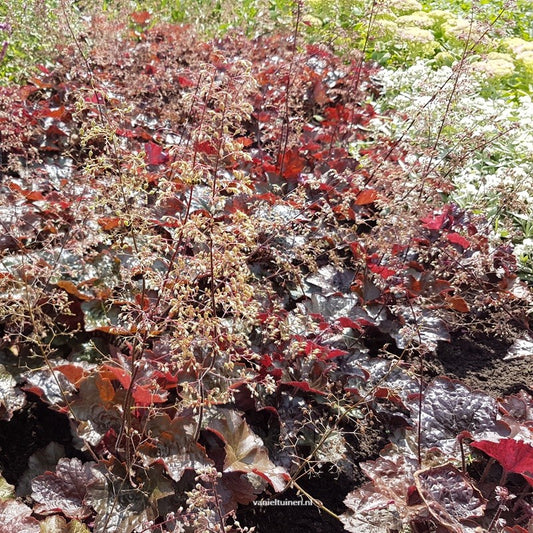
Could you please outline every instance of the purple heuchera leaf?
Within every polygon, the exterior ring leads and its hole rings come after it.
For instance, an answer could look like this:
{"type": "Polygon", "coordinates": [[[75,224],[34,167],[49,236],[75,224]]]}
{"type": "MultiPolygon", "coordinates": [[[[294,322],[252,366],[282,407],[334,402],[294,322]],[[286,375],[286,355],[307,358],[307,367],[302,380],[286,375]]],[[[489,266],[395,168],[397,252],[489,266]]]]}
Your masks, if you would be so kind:
{"type": "Polygon", "coordinates": [[[374,461],[367,461],[359,465],[361,470],[372,480],[376,489],[396,504],[398,508],[407,505],[409,492],[414,483],[414,473],[418,467],[418,463],[416,459],[400,451],[393,445],[389,445],[382,450],[379,458],[374,461]]]}
{"type": "Polygon", "coordinates": [[[16,382],[12,375],[8,372],[4,366],[0,364],[0,420],[4,420],[8,421],[12,418],[14,411],[22,408],[26,401],[26,396],[23,392],[16,388],[16,382]]]}
{"type": "Polygon", "coordinates": [[[416,472],[415,477],[416,485],[419,493],[431,514],[439,523],[454,533],[464,533],[463,522],[470,522],[470,519],[483,516],[485,509],[486,501],[481,494],[462,473],[450,464],[446,464],[436,467],[430,468],[416,472]]]}
{"type": "MultiPolygon", "coordinates": [[[[424,449],[437,448],[448,454],[452,454],[459,450],[458,436],[465,432],[477,437],[491,433],[500,435],[503,426],[497,423],[498,406],[496,401],[488,395],[478,391],[474,391],[459,382],[441,377],[433,380],[424,391],[422,401],[422,417],[421,444],[424,449]]],[[[412,397],[409,406],[413,419],[417,420],[418,406],[418,397],[412,397]]]]}
{"type": "Polygon", "coordinates": [[[207,456],[204,448],[196,442],[194,438],[196,426],[196,422],[190,417],[177,417],[172,419],[166,414],[158,414],[148,424],[147,429],[152,437],[150,441],[140,446],[138,451],[147,467],[157,462],[161,462],[170,477],[175,481],[179,481],[187,469],[195,470],[212,464],[207,456]]]}
{"type": "Polygon", "coordinates": [[[37,503],[34,510],[42,515],[55,512],[62,512],[66,517],[82,519],[90,515],[91,509],[83,503],[87,494],[87,488],[97,480],[89,462],[84,464],[77,458],[64,458],[59,460],[55,472],[48,472],[34,479],[32,483],[32,497],[37,503]]]}
{"type": "Polygon", "coordinates": [[[224,513],[229,513],[237,509],[238,505],[248,505],[257,498],[257,494],[263,491],[261,487],[254,486],[245,474],[238,472],[229,472],[223,474],[216,488],[219,495],[224,513]]]}
{"type": "Polygon", "coordinates": [[[221,436],[225,444],[224,472],[253,472],[269,482],[276,491],[284,490],[288,476],[284,468],[275,465],[270,461],[267,449],[264,445],[262,439],[251,431],[248,425],[236,411],[230,410],[223,410],[222,417],[212,420],[209,425],[209,429],[213,430],[221,436]]]}
{"type": "Polygon", "coordinates": [[[31,517],[32,510],[27,506],[14,500],[8,500],[4,502],[0,502],[0,533],[40,533],[40,528],[39,523],[35,518],[31,517]]]}
{"type": "Polygon", "coordinates": [[[391,530],[401,530],[403,525],[394,502],[378,491],[371,483],[367,483],[358,489],[348,494],[344,502],[348,511],[339,516],[346,530],[351,533],[385,533],[391,530]]]}

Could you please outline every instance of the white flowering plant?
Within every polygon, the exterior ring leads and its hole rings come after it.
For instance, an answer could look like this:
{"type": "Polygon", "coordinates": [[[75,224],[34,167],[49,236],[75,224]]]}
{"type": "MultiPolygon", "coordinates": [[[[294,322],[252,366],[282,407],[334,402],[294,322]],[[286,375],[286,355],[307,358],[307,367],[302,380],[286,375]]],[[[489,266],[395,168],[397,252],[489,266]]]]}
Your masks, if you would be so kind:
{"type": "Polygon", "coordinates": [[[481,95],[483,81],[473,65],[465,65],[463,71],[444,66],[436,70],[424,59],[404,70],[383,69],[378,76],[382,87],[382,97],[379,104],[380,116],[372,122],[377,134],[390,136],[410,145],[406,163],[411,173],[419,173],[418,179],[425,179],[424,173],[435,172],[446,177],[453,189],[446,193],[446,198],[462,206],[485,214],[492,222],[496,232],[501,238],[509,239],[518,246],[516,254],[525,273],[531,269],[531,252],[524,240],[529,238],[529,230],[524,231],[524,225],[516,222],[533,218],[533,104],[530,96],[524,95],[513,101],[502,97],[486,98],[481,95]],[[383,113],[392,108],[397,112],[390,116],[383,113]]]}

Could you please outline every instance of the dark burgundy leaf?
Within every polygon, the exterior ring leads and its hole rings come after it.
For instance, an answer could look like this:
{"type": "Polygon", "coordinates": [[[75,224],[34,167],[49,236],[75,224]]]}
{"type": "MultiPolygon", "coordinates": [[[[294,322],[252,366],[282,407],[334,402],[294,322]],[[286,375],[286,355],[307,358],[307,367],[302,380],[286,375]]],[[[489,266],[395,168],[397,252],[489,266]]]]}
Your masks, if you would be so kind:
{"type": "Polygon", "coordinates": [[[35,518],[31,517],[32,511],[28,506],[15,500],[7,500],[0,503],[0,533],[40,533],[41,530],[38,522],[35,518]]]}
{"type": "Polygon", "coordinates": [[[230,410],[223,410],[223,418],[212,419],[208,427],[218,433],[224,439],[226,456],[224,462],[224,472],[253,472],[269,482],[276,491],[280,491],[285,488],[288,478],[288,474],[282,467],[276,466],[270,461],[267,449],[260,438],[250,430],[249,426],[237,412],[230,410]]]}
{"type": "Polygon", "coordinates": [[[8,421],[12,418],[14,412],[22,408],[26,402],[26,395],[20,390],[17,387],[16,381],[10,373],[6,369],[4,365],[0,364],[0,419],[8,421]]]}
{"type": "MultiPolygon", "coordinates": [[[[457,437],[464,431],[468,431],[475,437],[488,433],[497,434],[502,429],[497,422],[498,407],[496,401],[485,393],[473,391],[461,383],[445,378],[436,378],[427,386],[422,399],[422,412],[421,445],[425,448],[438,448],[449,454],[459,451],[457,437]]],[[[417,421],[418,401],[413,399],[409,406],[413,414],[413,419],[417,421]]]]}
{"type": "Polygon", "coordinates": [[[34,479],[32,483],[32,498],[38,503],[35,507],[36,512],[43,514],[62,512],[66,517],[82,519],[90,515],[91,509],[84,504],[88,487],[97,480],[92,470],[92,464],[88,463],[83,464],[78,458],[63,458],[58,461],[55,473],[48,472],[34,479]]]}
{"type": "Polygon", "coordinates": [[[140,446],[138,452],[142,458],[145,465],[149,467],[157,462],[161,462],[171,478],[178,483],[187,469],[196,470],[212,464],[207,456],[204,448],[194,440],[196,424],[192,418],[179,417],[172,419],[166,414],[157,414],[148,424],[147,430],[151,435],[150,441],[140,446]]]}
{"type": "Polygon", "coordinates": [[[467,477],[451,465],[448,464],[415,472],[416,485],[420,495],[434,518],[451,531],[458,533],[463,533],[462,521],[483,516],[485,509],[486,501],[481,494],[472,484],[467,477]]]}

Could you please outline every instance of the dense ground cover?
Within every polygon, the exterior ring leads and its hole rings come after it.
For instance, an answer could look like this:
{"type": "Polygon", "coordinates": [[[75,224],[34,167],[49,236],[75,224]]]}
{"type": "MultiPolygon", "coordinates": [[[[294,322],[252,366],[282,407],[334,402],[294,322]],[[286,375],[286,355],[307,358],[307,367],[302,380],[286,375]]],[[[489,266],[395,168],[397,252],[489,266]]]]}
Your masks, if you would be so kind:
{"type": "MultiPolygon", "coordinates": [[[[469,32],[451,43],[441,24],[462,25],[458,8],[429,29],[438,46],[414,54],[412,39],[376,34],[375,20],[358,32],[351,19],[359,14],[410,26],[439,7],[415,2],[364,6],[354,3],[296,5],[244,3],[229,13],[160,2],[149,10],[124,11],[108,2],[104,14],[81,4],[78,18],[63,4],[41,3],[70,37],[48,35],[61,52],[53,57],[42,43],[14,39],[20,29],[5,21],[6,41],[1,99],[2,227],[0,273],[1,468],[0,531],[50,531],[283,531],[290,516],[292,531],[526,532],[533,522],[533,389],[530,269],[531,151],[527,65],[515,50],[505,58],[491,56],[497,38],[506,46],[527,44],[527,5],[518,4],[516,33],[495,35],[485,49],[471,49],[469,32]],[[512,65],[503,76],[491,76],[484,67],[497,58],[512,65]],[[44,61],[33,72],[28,61],[41,53],[44,61]],[[23,70],[12,68],[17,49],[23,70]],[[253,17],[269,12],[262,27],[253,17]],[[402,56],[407,70],[397,71],[402,56]]],[[[476,22],[496,31],[497,23],[478,17],[476,22]]]]}

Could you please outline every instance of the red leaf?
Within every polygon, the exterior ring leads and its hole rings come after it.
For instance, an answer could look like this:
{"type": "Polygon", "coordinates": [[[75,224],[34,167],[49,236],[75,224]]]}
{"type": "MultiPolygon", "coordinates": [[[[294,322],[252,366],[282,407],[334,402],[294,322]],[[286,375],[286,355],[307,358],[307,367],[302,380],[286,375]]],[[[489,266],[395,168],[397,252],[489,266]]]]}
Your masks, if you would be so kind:
{"type": "Polygon", "coordinates": [[[430,215],[422,219],[421,220],[425,228],[432,230],[438,230],[442,228],[447,219],[448,214],[446,211],[439,215],[430,215]]]}
{"type": "Polygon", "coordinates": [[[356,205],[365,205],[373,203],[377,199],[378,195],[377,191],[373,189],[366,189],[357,194],[356,199],[356,205]]]}
{"type": "Polygon", "coordinates": [[[466,249],[470,246],[470,242],[465,238],[459,234],[454,232],[450,232],[447,236],[448,241],[454,244],[457,244],[463,248],[466,249]]]}
{"type": "Polygon", "coordinates": [[[131,381],[131,377],[129,372],[122,368],[113,365],[103,364],[99,373],[102,378],[114,379],[120,382],[123,387],[127,389],[130,385],[131,381]]]}
{"type": "Polygon", "coordinates": [[[301,157],[296,149],[290,149],[284,153],[279,165],[282,171],[282,176],[287,179],[294,179],[298,177],[305,167],[306,162],[304,158],[301,157]]]}
{"type": "Polygon", "coordinates": [[[290,382],[286,382],[282,383],[282,385],[291,386],[301,390],[305,392],[310,392],[315,393],[320,395],[324,395],[325,393],[316,389],[311,388],[307,382],[295,381],[288,381],[290,382]]]}
{"type": "Polygon", "coordinates": [[[197,84],[194,81],[184,76],[177,76],[177,80],[179,84],[183,87],[193,87],[197,84]]]}
{"type": "Polygon", "coordinates": [[[334,349],[330,350],[327,350],[325,353],[326,359],[329,360],[334,358],[343,356],[349,354],[346,351],[338,349],[334,349]]]}
{"type": "Polygon", "coordinates": [[[158,165],[164,163],[168,161],[168,154],[164,153],[162,147],[157,144],[150,141],[151,142],[146,143],[145,145],[146,161],[148,165],[158,165]]]}
{"type": "Polygon", "coordinates": [[[105,103],[105,99],[102,93],[94,91],[92,95],[90,96],[85,98],[86,102],[95,104],[99,105],[103,105],[105,103]]]}
{"type": "Polygon", "coordinates": [[[130,14],[132,21],[139,25],[144,26],[147,24],[151,17],[150,13],[147,11],[141,11],[137,12],[134,12],[130,14]]]}
{"type": "Polygon", "coordinates": [[[247,147],[251,146],[254,142],[251,138],[247,137],[237,137],[235,140],[241,144],[242,144],[243,147],[247,147]]]}
{"type": "Polygon", "coordinates": [[[61,120],[68,114],[64,105],[53,109],[49,108],[43,108],[39,110],[36,114],[36,116],[41,117],[46,117],[53,118],[61,120]]]}
{"type": "Polygon", "coordinates": [[[313,98],[315,102],[319,105],[324,105],[329,99],[327,95],[325,87],[321,79],[319,79],[314,82],[312,93],[313,91],[313,98]]]}
{"type": "Polygon", "coordinates": [[[31,202],[36,201],[41,201],[45,199],[45,198],[41,192],[24,189],[15,183],[10,181],[7,186],[13,191],[18,192],[23,195],[26,199],[31,202]]]}
{"type": "Polygon", "coordinates": [[[450,297],[446,299],[446,300],[450,307],[459,312],[466,313],[470,311],[469,305],[467,303],[462,297],[457,297],[453,296],[455,297],[450,297]]]}
{"type": "Polygon", "coordinates": [[[202,153],[209,155],[216,155],[218,151],[214,144],[208,140],[204,141],[196,142],[195,146],[195,150],[202,153]]]}
{"type": "Polygon", "coordinates": [[[361,326],[357,321],[354,321],[347,317],[342,317],[338,319],[338,321],[339,325],[344,328],[350,328],[354,329],[358,331],[362,331],[363,328],[361,326]]]}
{"type": "Polygon", "coordinates": [[[368,266],[371,271],[376,274],[379,274],[383,279],[387,279],[396,273],[396,271],[387,267],[370,263],[368,266]]]}
{"type": "Polygon", "coordinates": [[[68,378],[67,379],[73,384],[77,385],[85,375],[85,371],[84,371],[83,367],[76,364],[66,364],[60,365],[54,368],[59,371],[68,378]]]}
{"type": "Polygon", "coordinates": [[[134,387],[133,394],[133,398],[137,406],[147,406],[156,403],[162,403],[166,402],[167,398],[167,392],[163,390],[161,394],[153,392],[146,386],[138,385],[134,387]]]}
{"type": "Polygon", "coordinates": [[[48,83],[40,79],[35,77],[31,77],[30,79],[29,77],[29,82],[32,83],[38,87],[42,89],[45,88],[50,88],[54,87],[54,84],[48,83]]]}
{"type": "Polygon", "coordinates": [[[69,281],[63,280],[57,281],[57,286],[65,290],[69,294],[81,300],[87,301],[93,299],[89,296],[79,291],[75,284],[69,281]]]}
{"type": "Polygon", "coordinates": [[[121,225],[121,219],[118,217],[102,217],[98,219],[98,223],[103,230],[105,231],[109,231],[118,227],[121,225]]]}
{"type": "Polygon", "coordinates": [[[482,451],[499,462],[506,472],[510,472],[520,474],[533,486],[533,448],[530,444],[512,439],[503,439],[498,442],[486,441],[471,442],[471,446],[482,451]]]}
{"type": "Polygon", "coordinates": [[[356,258],[360,257],[360,255],[365,253],[364,247],[360,244],[357,242],[350,242],[349,245],[353,255],[356,258]]]}

